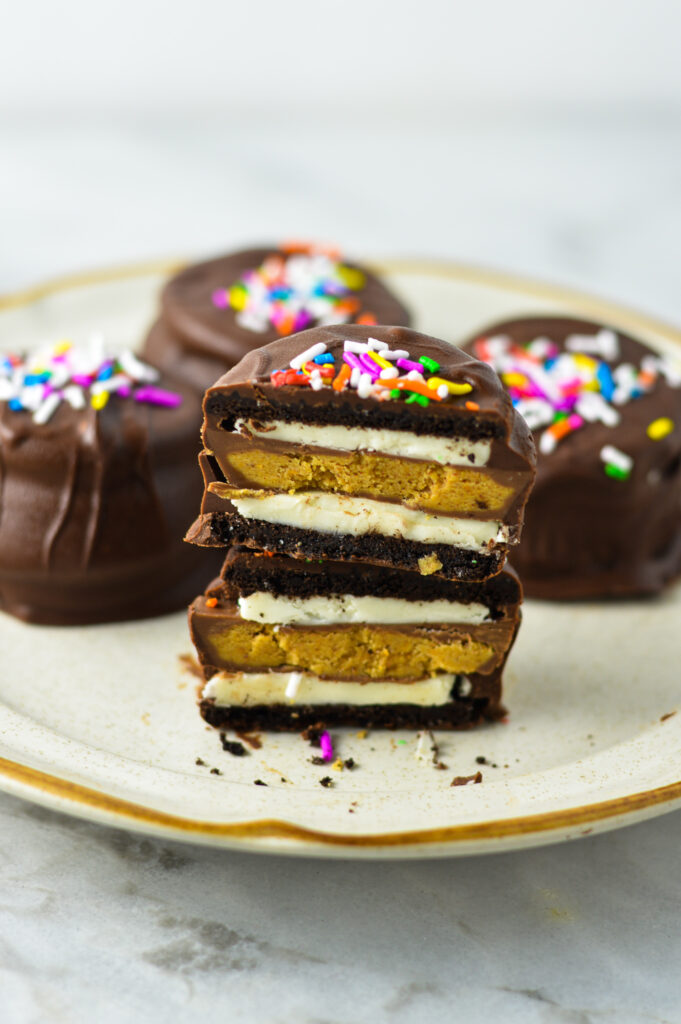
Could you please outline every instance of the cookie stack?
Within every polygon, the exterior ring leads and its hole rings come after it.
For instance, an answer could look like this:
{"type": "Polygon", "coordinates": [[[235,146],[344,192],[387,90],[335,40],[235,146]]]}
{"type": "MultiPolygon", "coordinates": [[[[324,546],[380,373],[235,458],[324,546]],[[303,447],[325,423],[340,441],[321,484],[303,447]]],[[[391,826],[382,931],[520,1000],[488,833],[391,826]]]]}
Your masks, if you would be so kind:
{"type": "Polygon", "coordinates": [[[505,567],[507,552],[519,540],[524,508],[534,477],[535,452],[530,432],[489,367],[444,342],[405,328],[340,324],[286,336],[250,353],[205,393],[202,464],[205,486],[201,513],[186,538],[201,546],[226,548],[222,573],[190,607],[190,626],[205,678],[200,705],[204,719],[219,728],[297,730],[316,722],[378,727],[456,728],[499,714],[502,670],[518,628],[521,589],[516,575],[505,567]]]}

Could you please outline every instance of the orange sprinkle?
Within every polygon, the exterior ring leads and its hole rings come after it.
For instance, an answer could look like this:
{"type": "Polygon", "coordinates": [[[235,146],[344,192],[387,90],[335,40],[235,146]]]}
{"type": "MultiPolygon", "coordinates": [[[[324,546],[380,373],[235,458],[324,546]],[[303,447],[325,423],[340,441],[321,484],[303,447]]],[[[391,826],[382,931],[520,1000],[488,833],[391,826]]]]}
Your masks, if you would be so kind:
{"type": "Polygon", "coordinates": [[[368,312],[364,312],[359,315],[356,320],[356,324],[373,325],[377,325],[377,320],[375,314],[368,312]]]}
{"type": "Polygon", "coordinates": [[[215,608],[218,604],[218,599],[214,597],[210,597],[206,599],[206,606],[210,608],[215,608]]]}
{"type": "Polygon", "coordinates": [[[294,317],[291,315],[283,318],[277,325],[277,330],[280,335],[287,336],[293,333],[294,325],[294,317]]]}
{"type": "Polygon", "coordinates": [[[479,411],[480,405],[473,401],[468,401],[464,404],[466,408],[471,411],[479,411]]]}
{"type": "Polygon", "coordinates": [[[656,374],[652,373],[649,371],[641,371],[639,374],[639,383],[643,385],[643,386],[647,386],[655,382],[656,378],[656,374]]]}
{"type": "Polygon", "coordinates": [[[357,298],[351,296],[343,297],[342,301],[335,306],[334,312],[351,314],[356,312],[360,309],[360,304],[357,298]]]}
{"type": "Polygon", "coordinates": [[[569,423],[567,418],[563,420],[560,420],[554,423],[548,428],[547,432],[552,435],[558,440],[560,440],[573,430],[569,423]]]}
{"type": "Polygon", "coordinates": [[[443,400],[434,390],[427,387],[427,385],[420,382],[404,378],[394,379],[395,378],[386,380],[376,379],[375,384],[385,388],[403,390],[418,393],[432,400],[439,401],[443,400]]]}
{"type": "Polygon", "coordinates": [[[344,388],[345,384],[349,379],[351,375],[351,367],[346,363],[343,364],[338,374],[332,382],[333,390],[340,391],[344,388]]]}

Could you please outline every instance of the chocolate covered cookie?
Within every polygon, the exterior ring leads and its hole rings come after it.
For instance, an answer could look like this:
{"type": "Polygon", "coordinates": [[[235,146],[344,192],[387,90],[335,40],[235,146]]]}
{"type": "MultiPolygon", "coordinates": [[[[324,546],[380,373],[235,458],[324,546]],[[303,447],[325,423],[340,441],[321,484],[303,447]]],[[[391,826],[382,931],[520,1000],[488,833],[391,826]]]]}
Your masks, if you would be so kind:
{"type": "Polygon", "coordinates": [[[537,480],[527,508],[522,543],[511,557],[528,595],[549,599],[578,599],[653,594],[681,573],[681,372],[672,359],[627,334],[587,320],[542,316],[496,323],[463,347],[498,371],[516,409],[533,429],[538,449],[537,480]]]}

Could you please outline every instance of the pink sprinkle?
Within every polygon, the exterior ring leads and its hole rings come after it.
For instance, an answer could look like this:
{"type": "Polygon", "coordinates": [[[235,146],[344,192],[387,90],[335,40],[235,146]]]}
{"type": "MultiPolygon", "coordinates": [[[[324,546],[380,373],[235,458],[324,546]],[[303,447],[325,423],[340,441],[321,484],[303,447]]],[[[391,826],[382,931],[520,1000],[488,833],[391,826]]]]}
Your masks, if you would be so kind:
{"type": "Polygon", "coordinates": [[[174,408],[180,405],[182,401],[182,396],[174,392],[150,386],[145,386],[140,388],[135,392],[134,397],[136,401],[169,408],[174,408]]]}
{"type": "Polygon", "coordinates": [[[212,293],[212,301],[214,306],[221,309],[227,308],[228,302],[227,292],[223,289],[219,289],[212,293]]]}
{"type": "Polygon", "coordinates": [[[328,731],[324,731],[320,736],[320,745],[323,759],[327,762],[331,761],[333,758],[333,749],[331,737],[328,731]]]}
{"type": "Polygon", "coordinates": [[[400,368],[406,371],[415,371],[423,374],[425,369],[423,365],[404,358],[401,358],[396,360],[396,365],[400,368]]]}
{"type": "Polygon", "coordinates": [[[115,392],[116,395],[123,398],[129,398],[132,393],[132,389],[129,385],[125,385],[118,388],[115,392]]]}
{"type": "Polygon", "coordinates": [[[574,414],[569,416],[567,421],[569,425],[573,430],[577,429],[583,425],[584,421],[582,417],[578,414],[574,414]]]}
{"type": "Polygon", "coordinates": [[[365,372],[365,368],[360,360],[357,355],[351,352],[343,352],[343,361],[352,367],[357,369],[361,372],[365,372]]]}
{"type": "Polygon", "coordinates": [[[294,332],[298,332],[303,330],[310,326],[313,322],[313,318],[306,310],[300,309],[297,314],[294,323],[294,332]]]}
{"type": "Polygon", "coordinates": [[[94,375],[76,374],[71,377],[71,382],[80,386],[84,388],[88,388],[94,379],[94,375]]]}
{"type": "Polygon", "coordinates": [[[358,356],[362,369],[367,372],[373,377],[376,378],[380,376],[381,368],[371,357],[364,353],[360,353],[358,356]]]}

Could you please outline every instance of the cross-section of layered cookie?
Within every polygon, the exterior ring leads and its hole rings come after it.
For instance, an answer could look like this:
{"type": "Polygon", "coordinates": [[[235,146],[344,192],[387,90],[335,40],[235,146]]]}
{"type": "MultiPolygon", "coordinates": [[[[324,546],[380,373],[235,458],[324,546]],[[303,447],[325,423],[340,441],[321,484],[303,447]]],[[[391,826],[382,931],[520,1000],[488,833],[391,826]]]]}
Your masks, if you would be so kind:
{"type": "Polygon", "coordinates": [[[455,583],[435,577],[333,561],[309,562],[234,547],[228,554],[222,575],[190,608],[190,627],[206,680],[201,695],[201,711],[208,723],[225,728],[297,729],[321,719],[328,724],[443,728],[467,726],[498,713],[502,670],[517,630],[521,590],[516,575],[508,569],[480,584],[455,583]]]}
{"type": "Polygon", "coordinates": [[[490,368],[446,343],[405,328],[346,326],[317,328],[277,341],[251,353],[210,388],[205,397],[202,465],[206,484],[202,513],[187,538],[208,547],[240,544],[295,557],[358,561],[456,580],[482,580],[500,571],[508,550],[519,539],[524,506],[533,480],[535,453],[530,433],[490,368]]]}

